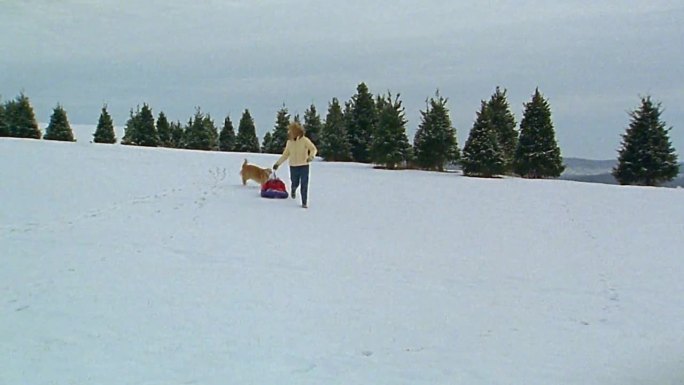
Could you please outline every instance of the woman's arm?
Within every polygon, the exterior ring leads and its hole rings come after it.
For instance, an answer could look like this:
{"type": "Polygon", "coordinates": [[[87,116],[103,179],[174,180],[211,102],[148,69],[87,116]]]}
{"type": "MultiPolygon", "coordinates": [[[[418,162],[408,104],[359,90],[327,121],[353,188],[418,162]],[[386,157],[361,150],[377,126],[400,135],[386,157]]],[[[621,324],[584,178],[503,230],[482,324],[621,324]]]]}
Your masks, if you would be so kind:
{"type": "Polygon", "coordinates": [[[306,146],[309,151],[309,159],[313,160],[317,154],[317,149],[313,142],[307,138],[306,146]]]}
{"type": "Polygon", "coordinates": [[[281,157],[277,160],[273,166],[273,169],[277,169],[289,156],[290,152],[290,141],[287,141],[285,148],[281,157]]]}

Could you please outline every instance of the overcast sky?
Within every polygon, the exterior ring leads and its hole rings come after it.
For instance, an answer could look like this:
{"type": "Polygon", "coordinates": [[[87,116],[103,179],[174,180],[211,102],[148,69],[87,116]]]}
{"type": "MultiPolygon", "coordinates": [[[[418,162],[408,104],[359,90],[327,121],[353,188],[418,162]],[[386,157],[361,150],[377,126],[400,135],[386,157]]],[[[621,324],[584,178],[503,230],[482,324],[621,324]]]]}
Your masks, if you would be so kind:
{"type": "Polygon", "coordinates": [[[148,102],[156,116],[161,110],[172,120],[188,121],[197,106],[213,117],[218,127],[229,114],[236,128],[243,111],[248,108],[254,117],[260,138],[274,127],[276,113],[284,104],[293,116],[314,103],[324,120],[329,101],[334,97],[346,102],[355,92],[358,84],[365,81],[372,93],[400,92],[409,122],[406,130],[412,140],[427,98],[438,92],[448,98],[452,120],[463,146],[482,99],[488,99],[498,85],[506,90],[517,123],[536,86],[548,98],[562,156],[612,160],[629,121],[628,111],[640,106],[640,96],[650,95],[664,107],[663,119],[674,129],[669,133],[681,161],[684,148],[684,4],[681,0],[565,1],[451,1],[378,0],[374,1],[253,0],[245,1],[207,0],[186,1],[164,0],[133,1],[127,0],[0,0],[0,95],[5,102],[23,91],[31,100],[39,122],[47,122],[58,102],[64,107],[72,124],[95,124],[105,102],[117,125],[124,125],[131,109],[148,102]]]}

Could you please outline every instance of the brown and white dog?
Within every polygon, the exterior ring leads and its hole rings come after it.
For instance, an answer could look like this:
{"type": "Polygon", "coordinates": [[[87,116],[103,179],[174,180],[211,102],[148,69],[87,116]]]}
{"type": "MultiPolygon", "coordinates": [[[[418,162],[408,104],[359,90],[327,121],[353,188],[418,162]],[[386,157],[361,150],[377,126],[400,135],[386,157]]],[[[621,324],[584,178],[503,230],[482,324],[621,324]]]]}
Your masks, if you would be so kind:
{"type": "Polygon", "coordinates": [[[255,165],[249,164],[247,159],[245,159],[241,169],[240,174],[242,178],[243,185],[247,185],[246,184],[248,180],[252,180],[262,185],[268,180],[272,173],[272,169],[268,168],[264,169],[255,165]]]}

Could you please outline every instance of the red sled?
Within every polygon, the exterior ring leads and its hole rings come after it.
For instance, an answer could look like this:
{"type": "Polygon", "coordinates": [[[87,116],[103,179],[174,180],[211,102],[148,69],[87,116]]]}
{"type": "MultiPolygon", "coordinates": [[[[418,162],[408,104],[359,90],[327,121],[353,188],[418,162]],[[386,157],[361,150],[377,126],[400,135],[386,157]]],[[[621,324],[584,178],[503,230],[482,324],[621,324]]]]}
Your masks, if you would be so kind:
{"type": "Polygon", "coordinates": [[[267,180],[261,187],[261,197],[268,198],[287,198],[289,194],[286,189],[286,186],[284,182],[278,178],[274,174],[271,179],[267,180]]]}

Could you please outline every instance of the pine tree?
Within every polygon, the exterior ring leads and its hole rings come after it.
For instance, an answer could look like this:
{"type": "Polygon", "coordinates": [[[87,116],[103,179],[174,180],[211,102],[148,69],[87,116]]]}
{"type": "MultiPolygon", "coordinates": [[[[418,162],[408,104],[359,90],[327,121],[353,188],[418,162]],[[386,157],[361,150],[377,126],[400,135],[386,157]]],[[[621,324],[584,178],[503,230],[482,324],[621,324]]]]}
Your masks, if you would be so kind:
{"type": "Polygon", "coordinates": [[[47,127],[46,128],[46,133],[44,137],[45,140],[66,141],[75,142],[73,132],[68,121],[66,112],[61,105],[58,104],[54,109],[47,127]]]}
{"type": "Polygon", "coordinates": [[[235,152],[249,152],[256,153],[260,152],[259,143],[254,122],[248,109],[245,109],[239,123],[238,132],[236,139],[235,152]]]}
{"type": "Polygon", "coordinates": [[[421,122],[417,131],[414,137],[414,143],[413,152],[416,165],[422,169],[442,171],[448,163],[457,161],[461,155],[458,146],[456,129],[452,127],[449,111],[446,105],[448,101],[436,92],[435,97],[429,99],[426,103],[426,111],[420,111],[421,115],[421,122]]]}
{"type": "Polygon", "coordinates": [[[135,131],[136,136],[135,143],[140,146],[153,147],[157,147],[159,144],[159,137],[155,125],[155,120],[149,106],[145,102],[140,112],[139,120],[137,121],[138,125],[135,131]]]}
{"type": "Polygon", "coordinates": [[[121,143],[125,145],[132,145],[152,147],[158,146],[160,141],[155,125],[155,121],[150,107],[145,103],[142,108],[138,107],[136,111],[130,110],[130,117],[126,124],[123,138],[121,143]]]}
{"type": "Polygon", "coordinates": [[[103,143],[112,144],[116,142],[116,139],[113,121],[110,115],[107,110],[107,106],[105,104],[102,108],[97,127],[95,132],[93,135],[94,139],[92,140],[96,143],[103,143]]]}
{"type": "Polygon", "coordinates": [[[290,123],[290,117],[287,109],[284,105],[277,113],[276,119],[276,123],[272,132],[268,147],[262,147],[262,152],[278,154],[283,152],[288,139],[288,127],[290,123]]]}
{"type": "Polygon", "coordinates": [[[261,148],[263,153],[271,153],[270,151],[272,147],[272,145],[273,137],[271,132],[266,132],[264,136],[261,148]]]}
{"type": "Polygon", "coordinates": [[[218,130],[213,120],[210,115],[211,114],[206,114],[203,123],[204,129],[208,132],[210,139],[210,149],[208,150],[214,151],[218,151],[218,136],[219,138],[218,130]]]}
{"type": "Polygon", "coordinates": [[[185,146],[183,139],[185,135],[184,129],[179,120],[175,122],[170,123],[171,139],[171,148],[184,148],[185,146]]]}
{"type": "MultiPolygon", "coordinates": [[[[347,134],[347,140],[349,143],[349,129],[353,124],[353,108],[352,101],[347,101],[344,103],[343,118],[343,122],[345,130],[347,134]]],[[[350,145],[351,147],[351,142],[350,145]]]]}
{"type": "Polygon", "coordinates": [[[506,96],[506,90],[501,91],[497,86],[495,92],[491,97],[487,104],[488,114],[488,119],[492,126],[496,135],[498,146],[502,154],[504,163],[504,168],[503,173],[511,172],[513,168],[513,161],[518,138],[518,133],[516,130],[516,123],[506,96]]]}
{"type": "Polygon", "coordinates": [[[5,104],[0,104],[0,137],[6,137],[10,136],[9,127],[8,122],[7,124],[7,119],[5,110],[6,110],[5,104]]]}
{"type": "Polygon", "coordinates": [[[652,102],[650,97],[641,98],[641,107],[630,112],[631,121],[629,127],[622,136],[623,140],[618,159],[618,164],[613,170],[613,175],[621,185],[629,185],[634,184],[638,185],[657,186],[664,182],[670,181],[679,174],[679,166],[677,162],[677,156],[669,138],[668,133],[671,128],[666,128],[666,124],[661,119],[661,104],[652,102]]]}
{"type": "Polygon", "coordinates": [[[124,134],[120,144],[127,145],[137,145],[135,139],[137,136],[136,131],[139,124],[140,110],[139,105],[134,113],[132,108],[129,113],[129,118],[126,123],[124,127],[124,134]]]}
{"type": "Polygon", "coordinates": [[[159,140],[159,145],[163,147],[172,147],[171,128],[170,124],[166,116],[162,110],[158,116],[156,123],[156,127],[159,140]]]}
{"type": "Polygon", "coordinates": [[[315,106],[312,103],[309,108],[305,111],[304,116],[304,122],[303,126],[305,130],[306,136],[313,142],[315,146],[319,146],[320,137],[323,125],[320,115],[318,114],[315,106]]]}
{"type": "Polygon", "coordinates": [[[41,139],[42,133],[38,126],[33,109],[27,96],[22,93],[14,100],[10,101],[6,104],[5,113],[10,137],[24,138],[41,139]]]}
{"type": "Polygon", "coordinates": [[[398,94],[393,99],[390,92],[385,96],[378,97],[376,104],[378,115],[377,125],[372,139],[370,151],[371,158],[374,163],[384,166],[389,169],[395,169],[397,165],[404,164],[408,158],[410,146],[408,138],[406,134],[406,122],[404,108],[398,94]]]}
{"type": "Polygon", "coordinates": [[[202,150],[215,150],[218,136],[216,128],[210,116],[202,113],[200,108],[197,107],[194,117],[190,119],[184,132],[185,136],[184,139],[185,149],[202,150]]]}
{"type": "Polygon", "coordinates": [[[353,160],[357,162],[366,163],[370,163],[370,147],[373,133],[374,133],[377,121],[377,112],[374,99],[365,83],[360,83],[357,87],[357,92],[352,98],[350,103],[351,109],[350,124],[347,128],[352,154],[353,160]]]}
{"type": "Polygon", "coordinates": [[[513,170],[516,174],[526,178],[558,177],[564,170],[560,149],[557,144],[549,105],[537,88],[531,101],[525,104],[525,108],[520,127],[520,134],[514,157],[513,170]]]}
{"type": "Polygon", "coordinates": [[[220,132],[219,137],[219,151],[234,151],[236,138],[234,128],[231,120],[228,115],[224,120],[224,124],[220,132]]]}
{"type": "Polygon", "coordinates": [[[204,131],[203,123],[204,117],[199,108],[197,108],[194,116],[190,118],[184,129],[184,139],[183,137],[184,148],[194,150],[208,150],[210,144],[208,133],[204,131]]]}
{"type": "Polygon", "coordinates": [[[329,105],[328,111],[325,123],[321,132],[320,139],[319,153],[322,158],[327,161],[347,161],[351,160],[351,146],[348,140],[344,116],[342,112],[341,107],[337,98],[333,98],[329,105]]]}
{"type": "Polygon", "coordinates": [[[504,169],[504,160],[503,153],[499,147],[496,129],[491,119],[491,111],[487,102],[481,101],[481,107],[464,147],[461,162],[464,174],[470,176],[474,176],[491,177],[502,173],[504,169]]]}

